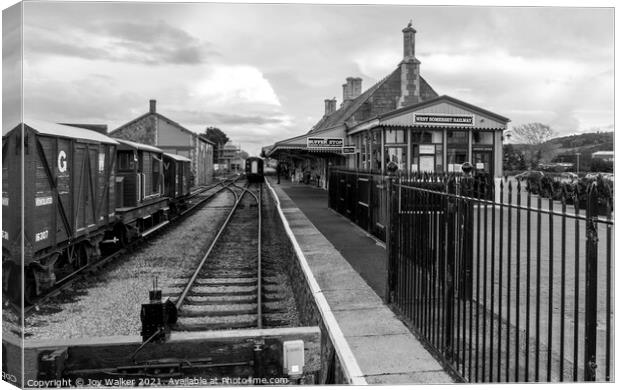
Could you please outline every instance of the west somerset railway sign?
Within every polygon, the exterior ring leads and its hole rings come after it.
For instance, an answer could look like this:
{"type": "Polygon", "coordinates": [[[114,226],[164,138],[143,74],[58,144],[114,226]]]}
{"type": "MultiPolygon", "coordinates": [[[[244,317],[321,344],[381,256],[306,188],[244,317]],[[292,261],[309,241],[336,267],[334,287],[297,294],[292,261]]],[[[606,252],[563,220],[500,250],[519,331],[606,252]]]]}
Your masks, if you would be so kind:
{"type": "Polygon", "coordinates": [[[440,124],[459,125],[463,125],[474,126],[474,115],[454,115],[432,114],[414,114],[414,123],[431,124],[440,124]]]}

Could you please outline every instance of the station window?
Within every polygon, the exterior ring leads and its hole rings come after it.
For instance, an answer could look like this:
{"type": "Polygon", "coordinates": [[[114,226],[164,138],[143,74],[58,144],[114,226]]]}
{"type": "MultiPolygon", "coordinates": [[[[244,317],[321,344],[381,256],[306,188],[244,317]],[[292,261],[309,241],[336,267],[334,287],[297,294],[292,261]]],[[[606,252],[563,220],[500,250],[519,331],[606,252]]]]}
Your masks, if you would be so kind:
{"type": "Polygon", "coordinates": [[[466,131],[455,131],[449,130],[447,133],[447,143],[450,144],[463,144],[467,145],[468,143],[468,132],[466,131]]]}
{"type": "Polygon", "coordinates": [[[432,132],[426,131],[421,132],[419,131],[415,131],[411,133],[412,143],[416,144],[425,143],[429,143],[433,142],[433,136],[432,132]]]}
{"type": "Polygon", "coordinates": [[[395,130],[387,129],[385,132],[385,143],[388,144],[401,144],[406,142],[405,138],[405,134],[404,130],[395,130]]]}
{"type": "Polygon", "coordinates": [[[389,162],[393,162],[397,164],[399,170],[405,170],[406,168],[407,156],[407,152],[406,147],[386,147],[385,153],[386,161],[386,167],[389,162]]]}
{"type": "Polygon", "coordinates": [[[472,135],[472,144],[475,145],[493,145],[493,132],[474,131],[472,135]]]}

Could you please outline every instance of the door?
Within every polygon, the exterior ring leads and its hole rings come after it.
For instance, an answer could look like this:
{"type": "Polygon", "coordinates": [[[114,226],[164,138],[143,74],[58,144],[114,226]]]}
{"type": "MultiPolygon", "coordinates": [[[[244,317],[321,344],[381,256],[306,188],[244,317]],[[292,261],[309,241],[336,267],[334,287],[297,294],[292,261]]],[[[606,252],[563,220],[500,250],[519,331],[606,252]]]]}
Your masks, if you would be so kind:
{"type": "Polygon", "coordinates": [[[477,172],[482,172],[490,174],[492,177],[494,173],[492,161],[493,161],[493,151],[473,151],[473,163],[474,167],[477,172]]]}

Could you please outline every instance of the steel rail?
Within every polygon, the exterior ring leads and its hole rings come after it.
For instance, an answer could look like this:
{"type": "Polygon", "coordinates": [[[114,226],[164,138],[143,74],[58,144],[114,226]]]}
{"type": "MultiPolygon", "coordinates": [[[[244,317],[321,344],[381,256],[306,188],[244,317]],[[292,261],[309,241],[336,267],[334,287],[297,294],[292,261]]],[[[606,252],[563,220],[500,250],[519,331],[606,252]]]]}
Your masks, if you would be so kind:
{"type": "MultiPolygon", "coordinates": [[[[83,266],[65,276],[56,282],[53,288],[47,291],[43,294],[39,296],[34,304],[28,306],[24,306],[23,311],[24,318],[34,311],[39,311],[39,306],[48,299],[58,294],[69,287],[75,282],[79,281],[81,276],[85,276],[88,270],[99,268],[114,260],[118,257],[124,254],[131,248],[140,244],[146,238],[140,237],[129,245],[128,247],[122,248],[95,262],[83,266]]],[[[200,201],[174,218],[169,222],[179,222],[192,211],[206,202],[225,189],[227,187],[223,187],[200,201]]],[[[232,183],[219,182],[211,186],[194,191],[190,195],[191,199],[220,185],[228,186],[232,183]]],[[[11,306],[19,313],[20,307],[13,304],[11,306]]]]}
{"type": "Polygon", "coordinates": [[[254,198],[256,200],[258,212],[258,234],[257,257],[257,326],[259,330],[263,328],[262,319],[262,246],[262,184],[259,183],[258,196],[246,188],[242,188],[233,183],[234,186],[243,189],[242,197],[247,192],[251,194],[254,198]]]}
{"type": "Polygon", "coordinates": [[[233,186],[238,187],[234,182],[224,188],[232,192],[235,198],[235,201],[226,219],[221,226],[202,259],[178,299],[175,305],[179,311],[186,297],[198,276],[206,261],[214,248],[220,237],[230,221],[234,213],[238,207],[244,194],[244,192],[239,195],[229,187],[233,186]]]}

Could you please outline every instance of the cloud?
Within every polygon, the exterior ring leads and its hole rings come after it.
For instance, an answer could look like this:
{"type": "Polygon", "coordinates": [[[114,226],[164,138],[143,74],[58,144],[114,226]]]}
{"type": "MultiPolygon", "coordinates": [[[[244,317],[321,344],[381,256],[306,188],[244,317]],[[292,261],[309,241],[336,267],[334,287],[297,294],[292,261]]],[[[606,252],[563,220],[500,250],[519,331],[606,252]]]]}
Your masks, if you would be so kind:
{"type": "Polygon", "coordinates": [[[265,78],[261,71],[255,67],[247,65],[216,65],[209,68],[206,75],[196,83],[196,85],[191,92],[192,97],[198,99],[203,99],[208,104],[214,106],[237,106],[249,103],[270,105],[277,106],[281,105],[279,100],[269,81],[265,78]]]}
{"type": "Polygon", "coordinates": [[[143,97],[134,92],[115,89],[115,85],[99,77],[88,75],[87,77],[76,79],[69,83],[59,80],[42,79],[28,81],[24,86],[24,118],[36,118],[55,122],[112,123],[135,117],[135,112],[131,110],[131,106],[138,105],[146,106],[143,97]]]}
{"type": "Polygon", "coordinates": [[[289,118],[280,113],[273,113],[267,112],[251,115],[245,115],[233,113],[217,112],[213,112],[198,110],[168,110],[167,114],[173,119],[182,123],[186,123],[195,124],[202,127],[210,126],[223,127],[230,125],[257,125],[280,124],[284,124],[288,122],[289,118]]]}
{"type": "Polygon", "coordinates": [[[161,20],[151,22],[103,21],[94,23],[86,28],[78,25],[72,28],[68,28],[59,32],[52,27],[25,25],[25,43],[24,48],[25,54],[28,58],[45,57],[50,55],[57,56],[74,57],[86,59],[153,65],[169,64],[184,65],[204,64],[213,58],[219,56],[211,44],[194,37],[184,30],[171,25],[161,20]]]}

